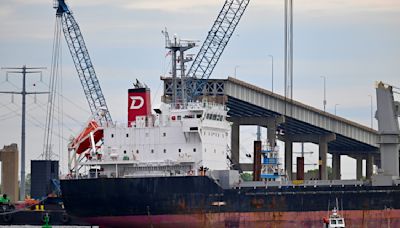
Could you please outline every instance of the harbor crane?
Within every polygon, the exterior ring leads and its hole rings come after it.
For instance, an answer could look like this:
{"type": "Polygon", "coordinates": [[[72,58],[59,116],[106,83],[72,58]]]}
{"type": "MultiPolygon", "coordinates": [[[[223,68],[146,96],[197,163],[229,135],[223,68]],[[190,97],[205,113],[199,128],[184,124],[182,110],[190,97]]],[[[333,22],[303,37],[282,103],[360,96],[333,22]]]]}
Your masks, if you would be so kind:
{"type": "Polygon", "coordinates": [[[204,86],[211,75],[217,63],[235,30],[250,1],[251,0],[226,0],[218,16],[210,30],[204,42],[187,73],[186,87],[186,91],[182,92],[187,95],[185,96],[188,101],[194,100],[199,96],[203,94],[204,86]]]}
{"type": "Polygon", "coordinates": [[[96,114],[98,109],[103,109],[106,113],[100,120],[100,124],[112,122],[111,116],[108,110],[106,102],[103,94],[91,60],[80,29],[78,24],[68,6],[66,5],[65,0],[54,0],[54,8],[57,9],[56,16],[61,19],[64,36],[66,41],[81,83],[92,114],[96,114]]]}

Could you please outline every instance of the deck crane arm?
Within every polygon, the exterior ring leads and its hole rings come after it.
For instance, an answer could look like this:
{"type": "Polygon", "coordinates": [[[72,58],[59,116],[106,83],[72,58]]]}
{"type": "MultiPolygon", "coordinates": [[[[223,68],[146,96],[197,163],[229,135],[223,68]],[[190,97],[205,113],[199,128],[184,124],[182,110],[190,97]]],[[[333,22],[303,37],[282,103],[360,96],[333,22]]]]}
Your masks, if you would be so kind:
{"type": "Polygon", "coordinates": [[[217,63],[235,30],[240,20],[250,1],[251,0],[226,0],[219,14],[200,49],[187,74],[186,97],[189,100],[193,100],[198,96],[202,94],[204,85],[212,73],[217,63]]]}
{"type": "Polygon", "coordinates": [[[63,31],[68,46],[80,80],[92,114],[97,113],[100,108],[106,110],[104,117],[100,120],[102,125],[106,122],[112,122],[111,116],[108,110],[105,99],[103,94],[97,77],[86,46],[78,24],[68,6],[66,5],[65,0],[55,0],[54,8],[58,9],[56,15],[61,18],[63,31]]]}

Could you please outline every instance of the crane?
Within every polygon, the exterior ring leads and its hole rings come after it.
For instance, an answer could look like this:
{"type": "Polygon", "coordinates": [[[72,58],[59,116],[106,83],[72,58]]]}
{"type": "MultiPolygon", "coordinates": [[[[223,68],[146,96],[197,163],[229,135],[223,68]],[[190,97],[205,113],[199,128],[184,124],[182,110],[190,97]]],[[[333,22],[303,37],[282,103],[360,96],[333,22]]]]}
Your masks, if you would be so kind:
{"type": "Polygon", "coordinates": [[[185,92],[186,94],[186,99],[193,100],[197,97],[202,94],[204,86],[207,80],[211,75],[217,63],[235,30],[250,1],[251,0],[226,0],[218,16],[208,34],[204,42],[187,73],[186,88],[185,92]]]}
{"type": "Polygon", "coordinates": [[[105,113],[100,120],[100,124],[112,122],[112,119],[107,107],[105,99],[103,94],[86,46],[79,26],[68,6],[66,5],[65,0],[54,0],[54,8],[57,9],[56,16],[61,19],[64,36],[74,63],[82,86],[92,114],[97,114],[99,109],[105,110],[105,113]]]}

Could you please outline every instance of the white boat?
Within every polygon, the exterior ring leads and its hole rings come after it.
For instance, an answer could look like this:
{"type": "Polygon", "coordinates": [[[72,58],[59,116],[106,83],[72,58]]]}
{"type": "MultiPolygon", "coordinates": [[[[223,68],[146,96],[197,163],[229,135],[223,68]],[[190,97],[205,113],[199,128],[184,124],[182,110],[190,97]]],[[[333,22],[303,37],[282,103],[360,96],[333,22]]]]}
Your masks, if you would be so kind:
{"type": "Polygon", "coordinates": [[[325,218],[323,219],[324,223],[324,228],[344,228],[345,226],[345,222],[344,217],[339,214],[337,208],[335,207],[332,211],[332,212],[329,216],[329,218],[325,218]]]}

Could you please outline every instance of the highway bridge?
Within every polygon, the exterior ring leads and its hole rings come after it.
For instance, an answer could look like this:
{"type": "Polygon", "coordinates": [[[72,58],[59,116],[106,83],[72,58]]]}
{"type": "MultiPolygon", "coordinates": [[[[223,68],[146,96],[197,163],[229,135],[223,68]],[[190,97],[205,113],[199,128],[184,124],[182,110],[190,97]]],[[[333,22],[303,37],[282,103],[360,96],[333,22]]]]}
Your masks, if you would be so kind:
{"type": "MultiPolygon", "coordinates": [[[[295,178],[292,174],[293,142],[308,142],[318,144],[319,148],[320,179],[324,180],[328,179],[327,170],[327,153],[332,154],[333,179],[340,179],[340,155],[347,155],[357,159],[357,179],[362,179],[362,162],[364,158],[367,162],[367,178],[371,177],[374,164],[379,164],[378,147],[378,132],[373,129],[302,103],[285,97],[267,90],[234,78],[229,77],[225,79],[209,79],[206,83],[202,96],[207,96],[208,100],[226,104],[229,109],[229,119],[232,123],[232,142],[231,149],[233,162],[238,165],[237,169],[251,170],[251,164],[239,164],[239,141],[240,133],[239,129],[241,125],[254,125],[266,127],[268,140],[274,146],[276,138],[285,142],[285,168],[290,177],[295,178]]],[[[164,82],[164,101],[168,101],[172,94],[172,84],[170,78],[161,78],[164,82]]]]}

